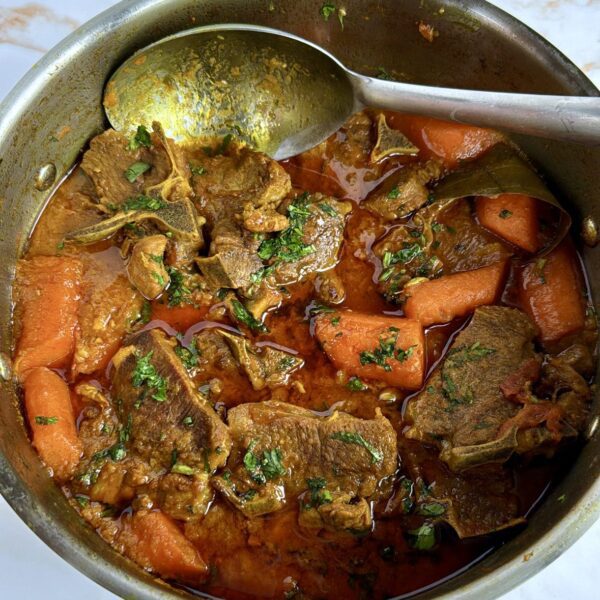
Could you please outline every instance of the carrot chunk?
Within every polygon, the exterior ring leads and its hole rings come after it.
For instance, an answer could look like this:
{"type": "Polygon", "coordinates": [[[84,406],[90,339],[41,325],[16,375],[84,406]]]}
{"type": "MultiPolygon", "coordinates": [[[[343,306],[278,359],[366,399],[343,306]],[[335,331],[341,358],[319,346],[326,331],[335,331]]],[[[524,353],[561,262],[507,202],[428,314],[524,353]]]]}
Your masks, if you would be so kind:
{"type": "Polygon", "coordinates": [[[171,518],[161,512],[141,510],[134,514],[129,523],[130,530],[132,534],[131,538],[127,535],[125,544],[127,554],[140,565],[151,569],[165,578],[172,579],[177,579],[191,583],[200,583],[206,581],[208,574],[208,567],[193,544],[187,539],[171,518]]]}
{"type": "Polygon", "coordinates": [[[67,385],[58,374],[44,367],[39,367],[29,371],[24,384],[26,413],[32,432],[33,444],[44,462],[52,470],[55,477],[61,481],[66,481],[73,475],[79,462],[82,451],[82,445],[78,436],[69,389],[67,385]]]}
{"type": "Polygon", "coordinates": [[[564,242],[546,256],[530,263],[521,270],[518,277],[519,294],[522,306],[540,330],[540,337],[543,342],[554,342],[567,335],[583,329],[585,322],[585,309],[582,290],[582,282],[575,254],[569,243],[564,242]]]}
{"type": "Polygon", "coordinates": [[[536,252],[539,248],[537,202],[534,198],[520,194],[503,194],[494,198],[486,197],[479,197],[476,201],[476,210],[478,219],[481,225],[496,235],[516,246],[532,253],[536,252]]]}
{"type": "Polygon", "coordinates": [[[407,317],[417,320],[424,326],[451,321],[454,317],[465,316],[479,306],[493,304],[500,294],[506,275],[507,263],[503,261],[479,269],[452,274],[417,284],[408,288],[409,297],[405,305],[404,310],[407,317]]]}
{"type": "Polygon", "coordinates": [[[17,321],[21,328],[14,365],[15,374],[22,381],[27,371],[37,367],[67,367],[74,350],[78,308],[80,300],[81,282],[83,268],[81,262],[75,258],[38,256],[30,260],[23,260],[18,263],[16,281],[17,321]]]}
{"type": "Polygon", "coordinates": [[[448,167],[453,168],[462,160],[474,158],[501,140],[501,134],[494,130],[426,117],[410,115],[392,115],[389,119],[391,126],[396,127],[409,137],[411,141],[428,154],[441,158],[448,167]]]}
{"type": "Polygon", "coordinates": [[[397,317],[387,317],[347,311],[333,314],[329,313],[318,315],[315,326],[316,335],[330,359],[338,369],[342,369],[351,375],[381,380],[391,385],[411,390],[419,389],[422,385],[425,367],[424,337],[420,323],[415,320],[397,317]]]}

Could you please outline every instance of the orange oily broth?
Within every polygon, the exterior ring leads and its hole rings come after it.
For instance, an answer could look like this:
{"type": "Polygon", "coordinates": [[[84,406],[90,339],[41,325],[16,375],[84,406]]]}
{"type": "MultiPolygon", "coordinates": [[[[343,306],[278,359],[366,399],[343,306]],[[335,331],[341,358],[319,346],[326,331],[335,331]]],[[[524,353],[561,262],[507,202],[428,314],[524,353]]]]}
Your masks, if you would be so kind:
{"type": "MultiPolygon", "coordinates": [[[[460,541],[449,527],[443,526],[441,541],[432,552],[418,552],[408,547],[403,531],[411,524],[398,518],[376,518],[373,531],[365,536],[322,532],[317,536],[297,526],[297,507],[293,504],[279,512],[249,522],[217,496],[207,518],[196,525],[187,524],[183,530],[213,569],[212,581],[201,590],[237,600],[259,596],[279,597],[294,590],[294,580],[309,597],[380,598],[406,594],[448,578],[490,551],[508,535],[460,541]]],[[[255,336],[255,341],[278,344],[296,351],[305,361],[304,368],[293,374],[294,385],[270,391],[254,391],[245,376],[224,379],[219,402],[230,408],[241,403],[266,400],[270,397],[327,414],[337,408],[362,418],[372,418],[378,408],[388,417],[400,435],[403,428],[402,409],[408,393],[395,389],[395,400],[386,402],[378,398],[385,385],[370,381],[368,391],[352,392],[346,387],[347,376],[337,371],[319,347],[307,309],[315,297],[312,281],[290,287],[290,297],[280,309],[266,317],[270,333],[255,336]]],[[[375,284],[380,268],[371,248],[390,228],[377,217],[356,205],[347,222],[346,238],[336,270],[345,285],[346,299],[339,307],[373,314],[402,315],[401,308],[385,303],[375,284]]],[[[328,194],[358,202],[379,184],[384,174],[415,159],[402,157],[389,160],[384,170],[372,169],[355,161],[350,169],[331,155],[334,142],[344,141],[342,132],[321,147],[284,163],[296,188],[328,194]]],[[[61,253],[80,255],[87,266],[86,277],[105,277],[107,272],[121,273],[125,271],[117,248],[106,242],[86,247],[65,246],[64,250],[56,249],[66,231],[53,225],[53,212],[61,205],[73,211],[68,230],[91,223],[95,218],[78,202],[77,191],[87,191],[88,182],[77,168],[59,189],[34,230],[28,255],[61,253]]],[[[452,238],[469,240],[470,250],[493,243],[498,257],[509,255],[508,247],[470,220],[465,202],[459,202],[440,219],[454,228],[454,233],[443,233],[439,253],[459,270],[470,268],[469,253],[457,251],[452,238]]],[[[516,491],[521,501],[521,512],[526,514],[561,469],[560,463],[520,468],[516,474],[516,491]]],[[[448,324],[428,328],[425,333],[428,374],[442,355],[453,335],[466,323],[464,318],[448,324]]],[[[173,324],[183,332],[181,323],[170,322],[169,312],[155,307],[152,313],[167,320],[154,319],[147,327],[161,327],[170,331],[173,324]]],[[[109,382],[105,371],[71,382],[71,389],[81,380],[94,380],[108,388],[109,382]]],[[[217,323],[198,322],[189,329],[189,333],[217,323]]],[[[206,375],[196,376],[197,385],[207,384],[206,375]]],[[[403,442],[402,448],[415,447],[415,442],[403,442]]]]}

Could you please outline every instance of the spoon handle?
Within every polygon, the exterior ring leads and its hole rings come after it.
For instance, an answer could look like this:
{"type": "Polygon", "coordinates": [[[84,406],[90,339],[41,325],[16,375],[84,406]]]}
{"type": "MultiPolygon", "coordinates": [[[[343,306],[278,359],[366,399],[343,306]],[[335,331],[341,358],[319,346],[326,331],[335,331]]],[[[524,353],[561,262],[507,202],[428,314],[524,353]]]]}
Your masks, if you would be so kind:
{"type": "Polygon", "coordinates": [[[600,146],[600,97],[578,97],[491,92],[433,87],[381,80],[350,72],[350,77],[358,101],[365,106],[420,114],[487,127],[504,129],[516,133],[600,146]]]}

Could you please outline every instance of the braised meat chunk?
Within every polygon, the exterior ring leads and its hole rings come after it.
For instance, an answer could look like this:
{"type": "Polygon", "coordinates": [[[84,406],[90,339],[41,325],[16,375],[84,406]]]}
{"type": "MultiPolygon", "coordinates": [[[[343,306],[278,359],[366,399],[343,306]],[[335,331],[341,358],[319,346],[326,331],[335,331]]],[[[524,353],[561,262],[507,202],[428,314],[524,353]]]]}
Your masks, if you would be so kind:
{"type": "MultiPolygon", "coordinates": [[[[234,447],[228,463],[228,471],[213,480],[220,492],[247,516],[256,516],[277,510],[299,494],[306,491],[322,500],[305,501],[315,510],[325,504],[346,504],[350,501],[359,502],[361,498],[369,498],[379,493],[377,482],[393,474],[396,467],[396,435],[389,421],[379,413],[373,420],[357,419],[347,414],[335,412],[330,417],[321,417],[308,410],[281,402],[269,401],[256,404],[243,404],[229,411],[228,420],[234,447]]],[[[333,506],[320,511],[322,518],[333,523],[345,513],[351,523],[356,521],[355,509],[332,510],[333,506]]]]}
{"type": "Polygon", "coordinates": [[[231,444],[227,428],[203,396],[196,391],[188,374],[174,350],[174,345],[159,329],[139,333],[114,357],[113,392],[118,399],[117,410],[122,423],[131,421],[129,445],[134,453],[158,469],[172,469],[174,463],[184,465],[193,472],[211,472],[225,464],[231,444]]]}
{"type": "Polygon", "coordinates": [[[453,469],[458,470],[484,463],[506,460],[517,447],[516,430],[511,430],[498,438],[501,427],[518,412],[518,406],[504,396],[501,386],[518,371],[526,373],[529,381],[538,379],[542,357],[535,353],[533,345],[535,330],[528,318],[519,310],[499,307],[483,307],[477,309],[469,326],[457,336],[445,359],[428,380],[424,391],[408,404],[408,414],[413,424],[407,433],[408,437],[440,445],[441,456],[453,469]]]}

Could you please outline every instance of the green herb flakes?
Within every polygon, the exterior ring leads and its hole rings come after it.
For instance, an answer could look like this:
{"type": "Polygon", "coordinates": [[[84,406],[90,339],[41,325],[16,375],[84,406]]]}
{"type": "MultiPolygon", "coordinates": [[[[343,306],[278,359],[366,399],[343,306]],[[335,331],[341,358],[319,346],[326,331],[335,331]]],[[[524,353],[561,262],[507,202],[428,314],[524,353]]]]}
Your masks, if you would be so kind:
{"type": "Polygon", "coordinates": [[[191,467],[187,465],[179,463],[175,463],[171,468],[171,473],[181,474],[184,475],[191,476],[195,474],[195,470],[191,467]]]}
{"type": "Polygon", "coordinates": [[[152,312],[152,305],[148,300],[144,300],[141,308],[140,315],[140,320],[142,324],[147,324],[151,320],[152,312]]]}
{"type": "Polygon", "coordinates": [[[343,431],[339,431],[332,434],[330,438],[345,443],[358,445],[365,448],[371,456],[371,462],[374,464],[383,461],[383,453],[378,449],[374,447],[371,443],[364,439],[360,433],[343,431]]]}
{"type": "Polygon", "coordinates": [[[158,198],[142,195],[138,195],[138,196],[126,199],[121,208],[125,212],[138,210],[143,211],[156,211],[165,207],[166,203],[162,200],[158,198]]]}
{"type": "Polygon", "coordinates": [[[254,439],[249,445],[243,459],[243,463],[252,480],[259,485],[263,485],[268,481],[276,478],[285,475],[287,471],[282,462],[282,453],[280,449],[268,449],[263,451],[262,456],[255,455],[253,451],[258,442],[254,439]]]}
{"type": "Polygon", "coordinates": [[[258,248],[258,255],[262,260],[267,261],[274,259],[271,268],[282,262],[286,263],[295,262],[308,255],[314,253],[315,249],[314,245],[304,243],[304,226],[310,214],[308,199],[308,194],[305,193],[298,197],[289,205],[287,210],[289,221],[289,227],[272,238],[264,240],[258,248]]]}
{"type": "Polygon", "coordinates": [[[125,178],[131,183],[134,183],[137,179],[137,178],[151,169],[151,165],[142,161],[138,161],[130,165],[124,173],[125,178]]]}
{"type": "Polygon", "coordinates": [[[419,505],[417,512],[420,515],[428,517],[438,517],[442,515],[446,512],[446,506],[438,502],[428,502],[419,505]]]}
{"type": "Polygon", "coordinates": [[[398,185],[394,185],[388,192],[386,196],[389,199],[396,199],[400,196],[400,191],[398,185]]]}
{"type": "Polygon", "coordinates": [[[333,500],[332,493],[325,489],[327,485],[327,481],[323,477],[309,478],[306,481],[310,494],[310,501],[303,504],[304,509],[317,508],[322,505],[331,503],[333,500]]]}
{"type": "Polygon", "coordinates": [[[153,351],[151,351],[146,355],[137,357],[136,365],[132,375],[131,381],[133,386],[137,388],[144,386],[148,387],[153,392],[151,398],[159,402],[164,402],[167,398],[167,382],[165,378],[159,375],[157,370],[151,362],[153,351]]]}
{"type": "Polygon", "coordinates": [[[506,219],[512,216],[513,212],[507,209],[502,209],[499,213],[499,215],[498,216],[503,219],[506,219]]]}
{"type": "Polygon", "coordinates": [[[176,346],[174,350],[177,355],[180,359],[184,366],[188,371],[192,370],[197,366],[199,357],[199,352],[196,345],[196,341],[192,340],[190,344],[186,347],[180,345],[176,346]]]}
{"type": "Polygon", "coordinates": [[[167,291],[168,303],[170,307],[178,306],[183,303],[189,303],[190,301],[191,290],[187,287],[183,273],[177,269],[170,266],[166,268],[170,278],[170,284],[167,291]]]}
{"type": "Polygon", "coordinates": [[[364,391],[368,389],[368,386],[361,381],[358,377],[351,377],[345,386],[352,391],[364,391]]]}
{"type": "Polygon", "coordinates": [[[201,166],[195,166],[190,163],[189,166],[190,171],[192,175],[199,176],[205,175],[207,173],[207,169],[205,167],[201,166]]]}
{"type": "Polygon", "coordinates": [[[128,145],[128,150],[134,151],[143,146],[143,147],[150,148],[152,145],[151,135],[144,125],[140,125],[137,129],[136,133],[130,141],[128,145]]]}
{"type": "Polygon", "coordinates": [[[319,12],[322,17],[325,21],[328,21],[330,17],[334,14],[336,10],[336,6],[334,4],[326,2],[321,7],[319,12]]]}
{"type": "Polygon", "coordinates": [[[410,545],[413,549],[425,551],[430,550],[434,547],[436,542],[434,526],[428,523],[425,523],[417,529],[407,531],[410,545]]]}
{"type": "Polygon", "coordinates": [[[239,300],[235,299],[232,302],[233,313],[236,320],[253,330],[261,332],[268,332],[268,328],[261,322],[253,317],[251,314],[239,300]]]}
{"type": "Polygon", "coordinates": [[[58,417],[52,416],[53,417],[43,416],[36,416],[35,419],[35,423],[39,425],[52,425],[57,423],[58,421],[58,417]]]}

